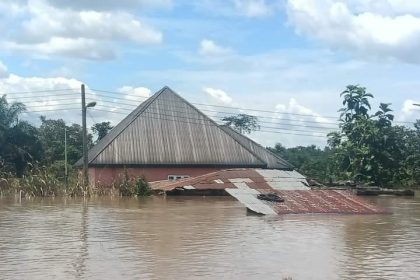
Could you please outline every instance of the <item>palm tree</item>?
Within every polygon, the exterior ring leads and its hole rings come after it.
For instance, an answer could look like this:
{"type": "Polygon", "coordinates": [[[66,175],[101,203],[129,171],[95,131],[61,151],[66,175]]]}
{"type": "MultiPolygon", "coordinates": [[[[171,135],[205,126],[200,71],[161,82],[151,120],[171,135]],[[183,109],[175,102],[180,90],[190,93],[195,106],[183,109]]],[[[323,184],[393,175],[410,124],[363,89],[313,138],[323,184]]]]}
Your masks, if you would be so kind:
{"type": "Polygon", "coordinates": [[[14,171],[18,177],[22,176],[28,162],[39,157],[41,152],[41,148],[39,140],[37,136],[37,129],[27,122],[18,120],[20,115],[27,110],[23,103],[15,102],[9,104],[5,94],[0,99],[0,167],[5,167],[10,170],[13,165],[14,171]]]}
{"type": "Polygon", "coordinates": [[[18,118],[20,114],[26,111],[26,108],[24,104],[19,102],[14,102],[10,105],[7,100],[6,95],[3,95],[0,99],[0,131],[9,128],[18,123],[18,118]]]}

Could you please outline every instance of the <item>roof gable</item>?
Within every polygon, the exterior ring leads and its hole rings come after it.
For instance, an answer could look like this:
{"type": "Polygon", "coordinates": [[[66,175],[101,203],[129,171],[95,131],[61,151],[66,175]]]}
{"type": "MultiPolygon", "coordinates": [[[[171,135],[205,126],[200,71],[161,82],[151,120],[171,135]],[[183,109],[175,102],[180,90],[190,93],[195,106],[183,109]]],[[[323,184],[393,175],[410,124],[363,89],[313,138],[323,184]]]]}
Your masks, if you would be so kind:
{"type": "Polygon", "coordinates": [[[265,167],[266,163],[220,128],[217,124],[169,88],[165,87],[140,105],[114,128],[109,134],[90,150],[88,155],[89,163],[95,165],[205,165],[246,167],[265,167]]]}

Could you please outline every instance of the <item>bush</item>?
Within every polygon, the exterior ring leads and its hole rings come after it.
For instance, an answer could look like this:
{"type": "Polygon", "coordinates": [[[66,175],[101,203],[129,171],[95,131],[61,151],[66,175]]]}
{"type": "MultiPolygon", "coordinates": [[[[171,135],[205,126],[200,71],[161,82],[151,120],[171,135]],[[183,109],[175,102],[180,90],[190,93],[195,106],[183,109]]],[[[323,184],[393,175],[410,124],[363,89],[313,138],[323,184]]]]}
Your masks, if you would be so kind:
{"type": "Polygon", "coordinates": [[[137,178],[135,183],[136,195],[139,196],[147,196],[151,195],[152,191],[148,183],[145,179],[144,177],[140,177],[138,178],[137,178]]]}
{"type": "Polygon", "coordinates": [[[125,170],[123,175],[121,179],[120,177],[119,183],[116,184],[116,188],[118,189],[121,196],[147,196],[151,195],[152,192],[150,187],[148,183],[144,177],[130,178],[129,177],[127,171],[125,170]]]}

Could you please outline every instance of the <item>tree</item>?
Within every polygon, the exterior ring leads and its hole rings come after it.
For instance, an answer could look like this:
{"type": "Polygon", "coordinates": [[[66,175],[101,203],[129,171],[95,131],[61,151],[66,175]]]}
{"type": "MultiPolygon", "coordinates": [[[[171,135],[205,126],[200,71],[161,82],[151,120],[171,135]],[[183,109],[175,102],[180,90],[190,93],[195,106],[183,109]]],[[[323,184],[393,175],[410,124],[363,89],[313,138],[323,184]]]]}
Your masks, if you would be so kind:
{"type": "MultiPolygon", "coordinates": [[[[41,117],[42,124],[39,128],[40,139],[44,148],[44,152],[43,163],[47,165],[53,164],[57,161],[64,161],[64,130],[67,129],[67,143],[68,163],[73,164],[82,157],[83,150],[82,149],[82,127],[76,123],[69,126],[61,119],[56,120],[50,119],[46,119],[45,117],[41,117]]],[[[88,147],[92,147],[92,135],[88,133],[88,147]]]]}
{"type": "Polygon", "coordinates": [[[258,123],[258,118],[255,116],[253,116],[245,114],[239,114],[235,116],[231,116],[222,118],[222,120],[225,124],[226,125],[231,127],[240,133],[246,133],[248,134],[252,132],[252,131],[256,131],[260,129],[260,125],[258,123]]]}
{"type": "Polygon", "coordinates": [[[31,162],[39,160],[42,154],[42,148],[38,138],[37,129],[27,122],[18,120],[20,115],[26,110],[24,104],[16,102],[9,104],[5,95],[3,95],[0,100],[0,167],[8,171],[15,173],[18,178],[22,176],[28,164],[31,162]]]}
{"type": "Polygon", "coordinates": [[[372,115],[369,99],[373,98],[372,94],[366,92],[365,88],[357,86],[348,86],[341,95],[344,99],[340,119],[340,127],[341,131],[330,133],[328,143],[333,151],[333,162],[337,172],[342,177],[347,177],[361,183],[390,187],[415,184],[417,179],[416,174],[417,170],[415,166],[419,161],[420,139],[414,130],[401,126],[392,126],[393,117],[390,104],[380,103],[379,110],[372,115]]]}
{"type": "Polygon", "coordinates": [[[323,182],[329,181],[331,173],[329,169],[329,158],[331,151],[329,148],[321,149],[314,145],[306,146],[308,147],[301,146],[290,148],[285,148],[279,143],[273,148],[267,148],[271,151],[277,154],[286,160],[290,163],[300,172],[304,174],[310,178],[323,182]]]}
{"type": "Polygon", "coordinates": [[[103,122],[94,124],[91,128],[94,134],[97,134],[97,138],[96,142],[99,142],[102,138],[106,136],[113,127],[109,121],[107,122],[103,122]]]}

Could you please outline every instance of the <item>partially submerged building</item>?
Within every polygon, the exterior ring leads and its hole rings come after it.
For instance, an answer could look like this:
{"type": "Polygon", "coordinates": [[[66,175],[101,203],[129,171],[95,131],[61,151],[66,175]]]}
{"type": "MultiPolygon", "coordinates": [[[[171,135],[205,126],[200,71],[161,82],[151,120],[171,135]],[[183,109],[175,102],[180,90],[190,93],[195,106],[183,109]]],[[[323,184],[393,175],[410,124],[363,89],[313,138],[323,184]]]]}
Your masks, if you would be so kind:
{"type": "MultiPolygon", "coordinates": [[[[161,180],[172,180],[197,176],[229,168],[250,168],[292,170],[292,166],[286,161],[245,136],[240,134],[228,127],[219,125],[168,87],[164,87],[140,105],[117,125],[88,152],[89,176],[92,184],[111,185],[126,174],[130,177],[144,176],[149,182],[161,180]]],[[[83,161],[79,160],[76,165],[81,165],[83,161]]]]}
{"type": "Polygon", "coordinates": [[[386,209],[372,204],[357,196],[347,190],[341,190],[311,189],[308,184],[304,176],[295,171],[290,171],[271,169],[229,169],[207,174],[193,178],[184,179],[174,182],[164,181],[152,183],[152,188],[158,191],[171,195],[230,195],[235,198],[241,203],[250,211],[258,214],[265,215],[298,214],[319,213],[328,214],[380,214],[389,213],[386,209]]]}
{"type": "MultiPolygon", "coordinates": [[[[321,190],[311,190],[304,176],[293,170],[291,164],[250,139],[227,126],[219,125],[169,88],[166,86],[140,105],[116,126],[88,152],[89,177],[92,185],[110,186],[122,180],[127,176],[132,178],[141,176],[145,177],[155,191],[168,194],[195,195],[231,195],[246,206],[248,210],[260,214],[315,213],[333,213],[362,214],[385,213],[385,210],[370,204],[347,191],[321,190]]],[[[76,165],[82,165],[82,159],[76,165]]]]}

